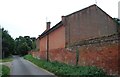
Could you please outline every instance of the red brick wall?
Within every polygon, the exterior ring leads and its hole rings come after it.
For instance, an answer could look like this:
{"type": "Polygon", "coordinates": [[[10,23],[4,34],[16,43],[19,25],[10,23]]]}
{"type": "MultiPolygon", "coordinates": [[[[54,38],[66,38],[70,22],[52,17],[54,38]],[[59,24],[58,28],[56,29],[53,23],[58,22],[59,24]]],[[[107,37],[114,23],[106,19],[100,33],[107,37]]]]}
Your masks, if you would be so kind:
{"type": "Polygon", "coordinates": [[[40,45],[39,49],[40,47],[40,51],[46,51],[47,49],[47,36],[43,36],[45,37],[41,38],[39,42],[40,43],[39,47],[40,45]]]}
{"type": "Polygon", "coordinates": [[[94,65],[102,68],[110,74],[118,74],[118,65],[119,67],[118,62],[119,62],[118,59],[119,56],[118,51],[119,53],[118,48],[118,44],[114,43],[113,44],[107,43],[103,43],[105,44],[97,44],[85,46],[80,47],[79,50],[80,54],[79,52],[79,65],[94,65]]]}
{"type": "Polygon", "coordinates": [[[40,48],[39,49],[40,45],[40,41],[38,37],[36,40],[36,49],[39,50],[40,48]]]}
{"type": "MultiPolygon", "coordinates": [[[[114,41],[109,42],[100,43],[85,45],[81,46],[77,46],[79,51],[79,56],[78,65],[83,65],[81,66],[88,65],[97,66],[101,68],[109,74],[117,74],[119,73],[120,75],[120,56],[119,58],[120,54],[119,47],[120,47],[120,43],[118,40],[118,43],[114,41]]],[[[73,48],[69,48],[65,49],[66,48],[51,49],[49,52],[49,60],[52,61],[56,61],[68,64],[75,65],[76,63],[76,50],[73,46],[73,48]]],[[[40,51],[40,55],[39,53],[41,59],[46,59],[45,51],[40,51]]],[[[32,54],[38,56],[38,52],[37,54],[32,54]]]]}
{"type": "MultiPolygon", "coordinates": [[[[65,28],[66,27],[63,26],[59,27],[59,28],[54,30],[54,31],[49,33],[48,36],[49,34],[48,40],[49,38],[49,44],[48,42],[49,46],[48,49],[48,53],[52,53],[50,51],[53,49],[64,48],[65,46],[65,28]]],[[[44,59],[48,58],[46,57],[47,53],[47,36],[44,36],[44,37],[40,39],[40,48],[39,46],[40,50],[39,53],[40,51],[39,55],[40,53],[40,58],[44,59]]]]}
{"type": "Polygon", "coordinates": [[[46,57],[47,53],[46,51],[39,51],[39,54],[40,58],[46,60],[47,59],[47,55],[46,57]]]}
{"type": "Polygon", "coordinates": [[[65,28],[66,27],[62,26],[60,27],[49,34],[49,50],[54,49],[60,48],[64,48],[65,46],[65,28]]]}
{"type": "MultiPolygon", "coordinates": [[[[118,74],[119,71],[120,73],[119,68],[120,68],[119,66],[119,62],[118,64],[119,60],[118,59],[120,55],[119,54],[118,48],[118,44],[113,42],[114,43],[109,43],[97,44],[82,46],[79,47],[79,58],[78,65],[80,65],[85,66],[83,65],[97,66],[103,69],[103,70],[109,74],[118,74]]],[[[75,65],[76,63],[76,53],[75,51],[77,50],[73,50],[71,51],[67,49],[53,49],[55,50],[51,50],[49,54],[49,57],[50,61],[55,61],[62,62],[68,64],[75,65]]]]}
{"type": "Polygon", "coordinates": [[[65,25],[66,41],[66,45],[70,45],[72,43],[82,40],[93,38],[100,37],[113,34],[117,32],[116,24],[112,19],[111,17],[110,17],[102,11],[96,6],[92,6],[90,7],[85,9],[79,12],[74,13],[64,17],[66,19],[63,19],[64,24],[63,22],[64,26],[65,25]]]}
{"type": "Polygon", "coordinates": [[[33,55],[33,57],[40,58],[40,55],[38,51],[32,51],[29,53],[33,55]]]}
{"type": "Polygon", "coordinates": [[[76,61],[76,53],[74,52],[68,52],[70,51],[64,48],[59,48],[57,49],[50,50],[49,57],[50,61],[56,61],[68,64],[75,65],[76,61]]]}

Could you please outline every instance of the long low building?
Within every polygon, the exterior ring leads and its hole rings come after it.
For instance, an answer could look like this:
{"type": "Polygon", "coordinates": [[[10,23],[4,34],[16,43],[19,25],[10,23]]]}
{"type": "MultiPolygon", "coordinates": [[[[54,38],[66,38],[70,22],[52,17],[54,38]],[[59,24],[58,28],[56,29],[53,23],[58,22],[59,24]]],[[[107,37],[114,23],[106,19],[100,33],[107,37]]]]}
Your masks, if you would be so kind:
{"type": "Polygon", "coordinates": [[[69,64],[75,65],[76,63],[80,65],[95,65],[100,67],[104,69],[110,73],[115,74],[119,72],[117,69],[119,67],[118,58],[118,52],[119,54],[118,48],[119,40],[118,38],[116,42],[117,34],[117,26],[112,17],[110,16],[100,8],[96,5],[95,4],[81,10],[75,12],[71,14],[64,16],[60,17],[63,19],[61,21],[51,28],[50,27],[50,23],[52,22],[47,22],[46,26],[46,30],[38,37],[37,42],[37,46],[39,58],[48,60],[52,61],[56,61],[63,62],[69,64]],[[76,47],[79,51],[79,53],[78,62],[76,62],[76,47]],[[111,65],[109,62],[111,62],[112,61],[111,65]],[[113,42],[114,40],[114,44],[113,42]]]}

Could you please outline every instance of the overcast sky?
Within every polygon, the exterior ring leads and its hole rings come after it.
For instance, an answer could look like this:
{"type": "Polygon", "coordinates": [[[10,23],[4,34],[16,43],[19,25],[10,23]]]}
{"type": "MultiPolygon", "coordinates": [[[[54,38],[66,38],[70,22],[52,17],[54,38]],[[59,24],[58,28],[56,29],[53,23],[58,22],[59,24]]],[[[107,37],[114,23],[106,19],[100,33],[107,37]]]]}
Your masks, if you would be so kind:
{"type": "Polygon", "coordinates": [[[0,0],[0,25],[6,29],[4,30],[8,30],[9,34],[14,38],[21,36],[25,36],[27,35],[33,37],[37,37],[45,30],[46,26],[46,21],[50,21],[51,23],[51,27],[58,23],[60,20],[61,22],[61,16],[64,16],[70,14],[74,12],[82,9],[91,5],[95,4],[96,2],[97,1],[97,5],[102,9],[108,14],[112,17],[118,18],[118,3],[120,0],[4,0],[0,0]]]}

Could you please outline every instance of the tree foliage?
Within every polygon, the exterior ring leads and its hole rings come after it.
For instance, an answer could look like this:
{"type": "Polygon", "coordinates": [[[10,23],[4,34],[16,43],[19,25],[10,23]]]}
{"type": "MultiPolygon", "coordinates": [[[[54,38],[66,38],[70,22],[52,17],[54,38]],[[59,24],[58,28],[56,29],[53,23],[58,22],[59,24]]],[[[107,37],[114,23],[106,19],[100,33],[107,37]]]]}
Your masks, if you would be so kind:
{"type": "Polygon", "coordinates": [[[117,25],[120,26],[120,19],[116,18],[113,18],[117,25]]]}
{"type": "Polygon", "coordinates": [[[3,37],[0,37],[0,44],[2,44],[0,48],[2,51],[2,55],[3,57],[7,57],[11,55],[12,54],[24,55],[28,54],[28,51],[33,50],[36,48],[36,38],[34,37],[31,38],[30,36],[23,36],[25,37],[21,36],[20,36],[14,40],[8,32],[6,29],[5,31],[3,27],[2,30],[0,27],[0,32],[1,30],[0,35],[1,36],[3,37]]]}
{"type": "Polygon", "coordinates": [[[120,19],[116,18],[113,18],[116,23],[117,27],[117,32],[120,33],[120,19]]]}
{"type": "MultiPolygon", "coordinates": [[[[14,51],[14,47],[15,45],[14,40],[9,34],[7,30],[4,30],[4,28],[2,28],[2,55],[3,59],[5,57],[11,56],[9,55],[12,54],[14,51]]],[[[0,27],[0,29],[1,29],[1,28],[0,27]]]]}
{"type": "Polygon", "coordinates": [[[30,38],[30,36],[23,36],[25,37],[19,36],[19,38],[16,38],[15,41],[15,50],[14,54],[24,55],[28,54],[29,51],[35,49],[35,47],[36,47],[34,43],[36,39],[37,38],[30,38]]]}

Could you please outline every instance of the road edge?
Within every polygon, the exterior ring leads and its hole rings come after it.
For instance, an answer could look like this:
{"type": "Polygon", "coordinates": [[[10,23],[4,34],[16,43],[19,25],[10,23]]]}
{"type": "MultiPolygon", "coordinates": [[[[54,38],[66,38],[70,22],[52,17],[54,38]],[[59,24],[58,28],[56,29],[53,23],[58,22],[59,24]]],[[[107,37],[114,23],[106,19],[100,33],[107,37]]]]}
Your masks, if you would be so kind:
{"type": "Polygon", "coordinates": [[[23,58],[25,60],[33,65],[38,68],[50,74],[56,76],[54,77],[58,77],[53,73],[52,73],[47,70],[40,67],[36,65],[30,61],[23,58]]]}

